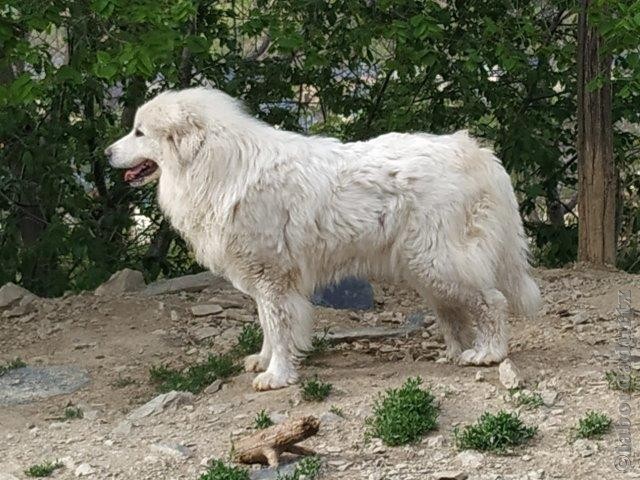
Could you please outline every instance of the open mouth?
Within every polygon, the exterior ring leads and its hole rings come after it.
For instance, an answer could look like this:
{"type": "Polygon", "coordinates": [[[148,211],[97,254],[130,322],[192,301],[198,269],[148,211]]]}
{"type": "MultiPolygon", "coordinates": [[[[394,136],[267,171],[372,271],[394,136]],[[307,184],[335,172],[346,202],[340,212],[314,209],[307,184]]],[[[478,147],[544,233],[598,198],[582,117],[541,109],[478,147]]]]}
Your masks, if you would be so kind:
{"type": "Polygon", "coordinates": [[[154,161],[147,159],[134,167],[126,170],[124,174],[124,181],[133,186],[141,186],[156,178],[157,178],[158,166],[154,161]]]}

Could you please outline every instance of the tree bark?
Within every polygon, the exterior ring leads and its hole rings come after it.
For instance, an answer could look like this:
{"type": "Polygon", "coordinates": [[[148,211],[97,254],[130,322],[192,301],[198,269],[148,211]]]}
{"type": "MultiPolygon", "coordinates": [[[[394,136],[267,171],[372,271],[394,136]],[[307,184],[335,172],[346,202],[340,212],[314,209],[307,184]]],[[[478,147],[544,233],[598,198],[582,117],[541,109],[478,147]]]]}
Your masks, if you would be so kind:
{"type": "Polygon", "coordinates": [[[579,237],[578,260],[596,266],[615,265],[616,255],[616,239],[615,212],[617,183],[613,152],[612,91],[610,80],[612,57],[604,52],[604,41],[596,28],[589,23],[588,12],[593,0],[581,0],[578,37],[578,139],[577,144],[578,166],[578,185],[579,237]],[[589,83],[599,78],[603,80],[602,85],[595,89],[589,88],[589,83]]]}

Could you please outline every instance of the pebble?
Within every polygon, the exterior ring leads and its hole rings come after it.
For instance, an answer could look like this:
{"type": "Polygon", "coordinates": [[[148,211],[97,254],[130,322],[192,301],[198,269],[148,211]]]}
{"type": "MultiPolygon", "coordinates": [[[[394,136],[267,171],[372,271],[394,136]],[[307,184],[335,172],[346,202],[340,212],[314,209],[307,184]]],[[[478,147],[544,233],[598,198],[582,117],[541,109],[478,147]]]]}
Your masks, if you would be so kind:
{"type": "Polygon", "coordinates": [[[499,366],[499,377],[500,381],[505,388],[510,389],[519,388],[523,383],[523,379],[520,373],[514,364],[510,359],[505,359],[499,366]]]}
{"type": "Polygon", "coordinates": [[[74,473],[76,477],[85,476],[91,475],[95,473],[95,469],[89,464],[87,463],[82,463],[76,468],[74,473]]]}
{"type": "Polygon", "coordinates": [[[191,311],[194,316],[199,317],[204,316],[215,315],[223,312],[223,308],[217,304],[202,304],[200,305],[195,305],[191,307],[191,311]]]}
{"type": "Polygon", "coordinates": [[[434,472],[434,480],[464,480],[468,478],[468,474],[463,471],[443,471],[439,472],[434,472]]]}

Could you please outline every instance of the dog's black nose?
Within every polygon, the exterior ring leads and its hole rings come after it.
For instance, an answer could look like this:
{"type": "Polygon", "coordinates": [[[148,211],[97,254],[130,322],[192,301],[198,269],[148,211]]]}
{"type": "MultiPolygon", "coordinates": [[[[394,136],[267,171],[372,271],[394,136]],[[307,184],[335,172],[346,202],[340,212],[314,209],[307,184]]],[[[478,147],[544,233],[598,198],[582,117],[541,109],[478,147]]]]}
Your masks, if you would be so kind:
{"type": "Polygon", "coordinates": [[[110,160],[113,152],[111,147],[107,147],[104,151],[105,156],[110,160]]]}

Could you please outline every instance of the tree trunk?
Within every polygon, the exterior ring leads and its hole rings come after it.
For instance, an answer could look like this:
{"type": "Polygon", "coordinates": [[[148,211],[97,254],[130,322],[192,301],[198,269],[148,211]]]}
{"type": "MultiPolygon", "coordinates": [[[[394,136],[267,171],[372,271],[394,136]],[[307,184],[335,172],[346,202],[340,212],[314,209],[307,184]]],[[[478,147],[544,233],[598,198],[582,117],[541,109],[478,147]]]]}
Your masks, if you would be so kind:
{"type": "Polygon", "coordinates": [[[613,153],[612,93],[610,78],[612,58],[603,49],[603,40],[596,28],[589,24],[588,11],[591,5],[592,0],[581,0],[578,37],[578,140],[577,144],[579,187],[578,209],[579,213],[579,239],[578,260],[597,266],[615,265],[616,245],[615,210],[617,181],[613,153]],[[602,86],[591,90],[588,85],[597,78],[602,79],[602,86]]]}

